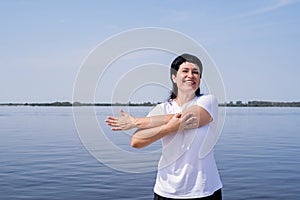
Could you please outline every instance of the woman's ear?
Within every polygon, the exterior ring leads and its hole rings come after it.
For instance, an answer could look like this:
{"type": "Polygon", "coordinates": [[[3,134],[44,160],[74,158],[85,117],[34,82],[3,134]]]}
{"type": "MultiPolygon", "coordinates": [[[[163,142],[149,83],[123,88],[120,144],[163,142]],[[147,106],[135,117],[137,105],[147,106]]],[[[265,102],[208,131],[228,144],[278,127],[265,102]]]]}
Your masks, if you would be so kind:
{"type": "Polygon", "coordinates": [[[173,74],[172,73],[172,77],[173,83],[177,84],[176,83],[176,76],[173,74]]]}

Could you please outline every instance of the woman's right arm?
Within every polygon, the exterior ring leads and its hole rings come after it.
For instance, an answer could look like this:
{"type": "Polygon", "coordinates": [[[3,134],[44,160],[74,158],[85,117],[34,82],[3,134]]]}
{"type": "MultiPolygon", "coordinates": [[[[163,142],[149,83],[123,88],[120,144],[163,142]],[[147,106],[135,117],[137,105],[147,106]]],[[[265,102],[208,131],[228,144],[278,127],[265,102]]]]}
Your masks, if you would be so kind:
{"type": "Polygon", "coordinates": [[[195,125],[193,124],[197,124],[197,118],[195,117],[191,114],[182,115],[181,113],[178,113],[173,115],[171,119],[166,123],[162,125],[151,128],[141,129],[139,129],[132,135],[131,140],[131,146],[135,148],[142,148],[158,140],[167,135],[173,134],[177,133],[177,132],[185,129],[189,129],[195,125]]]}
{"type": "Polygon", "coordinates": [[[131,146],[135,148],[142,148],[149,145],[167,135],[175,133],[178,131],[181,124],[182,119],[180,113],[176,114],[174,114],[172,118],[165,124],[150,128],[143,129],[139,129],[135,131],[131,138],[131,146]]]}

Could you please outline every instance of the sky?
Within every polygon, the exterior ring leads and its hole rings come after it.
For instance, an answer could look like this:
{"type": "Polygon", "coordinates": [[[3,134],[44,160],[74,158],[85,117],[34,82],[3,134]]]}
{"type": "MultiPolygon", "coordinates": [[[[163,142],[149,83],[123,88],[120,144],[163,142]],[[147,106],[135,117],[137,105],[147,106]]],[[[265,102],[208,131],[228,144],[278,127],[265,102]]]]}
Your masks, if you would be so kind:
{"type": "MultiPolygon", "coordinates": [[[[86,59],[97,46],[113,36],[129,30],[147,27],[157,27],[177,31],[186,35],[196,41],[205,49],[216,65],[224,84],[226,95],[226,101],[241,101],[245,102],[254,100],[271,101],[300,101],[300,82],[299,78],[300,70],[300,0],[230,0],[226,1],[196,0],[155,0],[151,1],[141,0],[105,0],[101,1],[91,0],[0,0],[0,24],[1,28],[0,47],[0,103],[13,102],[39,102],[72,101],[72,97],[77,75],[86,59]]],[[[126,69],[133,68],[144,63],[154,62],[169,65],[175,57],[169,54],[144,50],[136,55],[129,55],[126,69]]],[[[132,100],[137,102],[154,101],[161,101],[167,98],[168,88],[158,89],[151,86],[146,86],[135,91],[132,100]]],[[[122,75],[119,69],[109,71],[106,75],[106,82],[99,81],[99,86],[95,95],[98,102],[106,102],[111,100],[109,97],[111,88],[101,86],[111,84],[108,80],[120,79],[122,75]]],[[[149,76],[156,76],[155,72],[149,76]]]]}

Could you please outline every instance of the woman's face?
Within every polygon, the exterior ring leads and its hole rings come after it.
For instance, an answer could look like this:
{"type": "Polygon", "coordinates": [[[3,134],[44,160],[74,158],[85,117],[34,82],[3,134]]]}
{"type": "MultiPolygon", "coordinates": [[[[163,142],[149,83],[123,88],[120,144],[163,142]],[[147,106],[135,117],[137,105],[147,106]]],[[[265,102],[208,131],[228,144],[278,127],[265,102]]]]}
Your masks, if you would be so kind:
{"type": "Polygon", "coordinates": [[[174,74],[172,77],[175,84],[176,82],[179,91],[177,92],[182,92],[187,94],[191,93],[195,93],[195,91],[199,88],[200,82],[200,72],[198,66],[192,63],[186,62],[181,64],[177,72],[176,77],[174,74]]]}

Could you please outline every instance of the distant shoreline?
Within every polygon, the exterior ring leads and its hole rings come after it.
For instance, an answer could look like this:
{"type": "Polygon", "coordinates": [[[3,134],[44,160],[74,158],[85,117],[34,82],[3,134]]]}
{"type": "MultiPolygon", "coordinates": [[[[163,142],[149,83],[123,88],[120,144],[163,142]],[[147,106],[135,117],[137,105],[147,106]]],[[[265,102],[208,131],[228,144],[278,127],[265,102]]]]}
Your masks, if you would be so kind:
{"type": "MultiPolygon", "coordinates": [[[[139,103],[130,103],[132,102],[126,103],[87,103],[73,102],[75,103],[67,102],[54,102],[50,103],[0,103],[0,106],[37,106],[58,107],[70,107],[75,106],[73,107],[82,106],[154,106],[161,102],[153,103],[149,102],[139,103]]],[[[222,103],[218,105],[221,107],[300,107],[300,102],[281,102],[261,101],[250,101],[246,103],[241,102],[243,101],[239,101],[233,102],[232,101],[228,103],[222,103]]]]}

